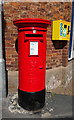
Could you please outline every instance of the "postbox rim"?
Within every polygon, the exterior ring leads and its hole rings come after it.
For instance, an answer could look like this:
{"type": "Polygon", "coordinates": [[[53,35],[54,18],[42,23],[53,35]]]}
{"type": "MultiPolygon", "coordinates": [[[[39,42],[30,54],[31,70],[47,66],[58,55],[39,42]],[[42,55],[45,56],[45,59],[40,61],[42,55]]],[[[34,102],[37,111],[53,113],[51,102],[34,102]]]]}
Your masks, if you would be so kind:
{"type": "Polygon", "coordinates": [[[40,25],[36,25],[38,26],[42,26],[44,23],[46,27],[50,24],[51,26],[51,21],[49,20],[38,18],[23,18],[21,19],[13,20],[14,25],[18,26],[19,28],[20,26],[20,24],[30,24],[28,25],[33,24],[42,24],[40,25]]]}
{"type": "Polygon", "coordinates": [[[49,20],[38,18],[21,18],[23,19],[17,19],[12,21],[15,22],[24,22],[22,21],[27,22],[32,22],[32,21],[36,22],[40,22],[41,24],[41,21],[51,24],[51,21],[49,20]]]}

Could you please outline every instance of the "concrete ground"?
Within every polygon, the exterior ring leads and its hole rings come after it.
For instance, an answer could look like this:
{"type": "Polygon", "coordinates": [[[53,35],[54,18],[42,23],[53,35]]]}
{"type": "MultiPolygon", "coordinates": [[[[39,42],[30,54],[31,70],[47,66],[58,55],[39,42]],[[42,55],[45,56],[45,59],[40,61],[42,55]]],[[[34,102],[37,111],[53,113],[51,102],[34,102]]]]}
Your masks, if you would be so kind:
{"type": "Polygon", "coordinates": [[[4,98],[3,105],[2,118],[72,118],[72,96],[62,95],[54,94],[54,95],[51,93],[46,93],[46,100],[44,108],[38,111],[28,111],[24,110],[24,112],[21,111],[23,110],[19,108],[18,111],[16,107],[15,107],[12,109],[9,108],[13,107],[10,101],[11,101],[11,97],[15,96],[13,95],[9,95],[9,97],[5,99],[4,98]]]}
{"type": "Polygon", "coordinates": [[[72,112],[73,114],[73,108],[72,104],[73,104],[72,100],[74,99],[74,92],[73,92],[74,90],[72,89],[73,85],[74,73],[73,75],[74,69],[74,60],[72,61],[70,61],[68,66],[64,68],[65,67],[56,68],[52,70],[47,70],[46,75],[47,82],[46,87],[47,92],[46,93],[46,99],[44,108],[38,111],[28,111],[24,110],[20,107],[18,107],[17,99],[18,99],[17,93],[18,85],[18,74],[17,70],[16,72],[12,71],[14,72],[8,72],[8,97],[3,99],[2,116],[2,118],[69,118],[73,117],[72,112]],[[12,102],[11,101],[17,105],[15,105],[13,106],[12,102]],[[15,98],[15,100],[12,100],[12,98],[15,98]],[[70,74],[70,72],[71,70],[72,71],[71,73],[73,74],[70,74]],[[59,77],[62,75],[64,77],[59,77]],[[61,82],[56,82],[58,81],[63,81],[61,82]],[[53,83],[56,83],[54,84],[52,84],[52,83],[53,80],[53,83]],[[65,76],[70,75],[67,77],[65,76]],[[62,74],[59,73],[63,72],[62,73],[62,74]],[[14,107],[13,108],[13,109],[10,108],[14,107]],[[63,84],[58,84],[61,83],[63,84]],[[54,74],[51,74],[52,73],[54,74]],[[50,86],[47,86],[48,85],[50,86]]]}

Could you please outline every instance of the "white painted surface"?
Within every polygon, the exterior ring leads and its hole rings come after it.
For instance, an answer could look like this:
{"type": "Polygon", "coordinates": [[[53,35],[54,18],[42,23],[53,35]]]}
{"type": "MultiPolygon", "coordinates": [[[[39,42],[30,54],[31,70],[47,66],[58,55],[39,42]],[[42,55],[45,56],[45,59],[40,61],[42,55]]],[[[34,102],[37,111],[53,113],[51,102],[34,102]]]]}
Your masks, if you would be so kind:
{"type": "Polygon", "coordinates": [[[73,29],[73,33],[72,42],[72,52],[71,55],[73,59],[74,57],[74,31],[73,29]]]}
{"type": "Polygon", "coordinates": [[[30,42],[30,55],[38,55],[38,42],[30,42]]]}

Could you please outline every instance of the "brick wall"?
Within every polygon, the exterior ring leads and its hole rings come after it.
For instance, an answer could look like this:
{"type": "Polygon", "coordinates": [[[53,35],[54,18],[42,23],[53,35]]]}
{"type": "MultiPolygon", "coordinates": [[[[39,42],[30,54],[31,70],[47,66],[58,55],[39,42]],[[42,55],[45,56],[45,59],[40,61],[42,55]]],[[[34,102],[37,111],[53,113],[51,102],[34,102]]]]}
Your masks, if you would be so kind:
{"type": "MultiPolygon", "coordinates": [[[[4,15],[3,22],[3,44],[5,44],[5,50],[6,60],[6,64],[7,70],[18,70],[18,55],[15,48],[15,45],[17,37],[17,30],[16,26],[13,25],[13,20],[23,18],[41,18],[51,20],[56,20],[60,19],[70,21],[71,17],[71,9],[72,5],[69,1],[69,3],[65,2],[35,2],[28,3],[30,2],[5,2],[4,5],[4,10],[3,17],[4,15]]],[[[68,62],[68,50],[69,42],[63,41],[52,41],[51,36],[52,38],[52,33],[51,26],[48,27],[47,36],[47,44],[46,67],[51,68],[61,66],[66,66],[68,62]]]]}

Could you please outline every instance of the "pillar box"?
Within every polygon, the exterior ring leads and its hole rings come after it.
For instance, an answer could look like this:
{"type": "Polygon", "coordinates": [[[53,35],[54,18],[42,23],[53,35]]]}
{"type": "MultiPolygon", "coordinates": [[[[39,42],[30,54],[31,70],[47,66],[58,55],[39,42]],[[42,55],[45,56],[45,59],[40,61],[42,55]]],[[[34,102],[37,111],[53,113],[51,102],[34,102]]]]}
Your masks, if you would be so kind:
{"type": "Polygon", "coordinates": [[[51,24],[51,21],[43,19],[35,18],[23,18],[25,19],[20,19],[13,21],[14,25],[16,25],[18,28],[18,60],[19,74],[19,78],[18,95],[18,102],[20,106],[28,110],[35,110],[39,109],[43,107],[45,103],[45,79],[46,61],[46,33],[48,25],[51,24]]]}

